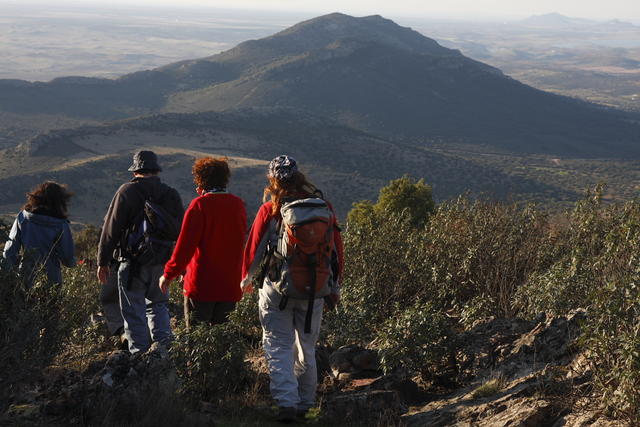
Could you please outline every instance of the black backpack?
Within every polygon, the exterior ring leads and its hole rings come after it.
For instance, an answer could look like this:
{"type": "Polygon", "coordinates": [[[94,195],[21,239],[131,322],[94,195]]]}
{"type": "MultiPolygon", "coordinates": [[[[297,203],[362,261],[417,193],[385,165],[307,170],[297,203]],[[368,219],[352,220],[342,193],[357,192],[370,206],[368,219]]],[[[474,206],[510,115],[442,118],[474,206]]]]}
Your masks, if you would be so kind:
{"type": "Polygon", "coordinates": [[[181,219],[173,216],[159,203],[150,197],[145,200],[143,209],[135,218],[131,226],[125,233],[121,247],[123,257],[142,265],[165,263],[170,257],[174,243],[180,234],[181,219]]]}

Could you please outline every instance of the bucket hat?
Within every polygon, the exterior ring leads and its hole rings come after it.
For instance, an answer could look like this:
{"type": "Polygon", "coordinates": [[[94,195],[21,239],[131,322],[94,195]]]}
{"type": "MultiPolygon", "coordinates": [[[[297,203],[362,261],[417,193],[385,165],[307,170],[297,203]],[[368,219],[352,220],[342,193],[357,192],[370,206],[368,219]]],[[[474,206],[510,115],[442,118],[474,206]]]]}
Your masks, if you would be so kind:
{"type": "Polygon", "coordinates": [[[155,153],[151,151],[142,150],[135,153],[133,157],[133,164],[129,167],[128,171],[135,172],[141,170],[162,171],[161,167],[159,166],[157,157],[155,153]]]}

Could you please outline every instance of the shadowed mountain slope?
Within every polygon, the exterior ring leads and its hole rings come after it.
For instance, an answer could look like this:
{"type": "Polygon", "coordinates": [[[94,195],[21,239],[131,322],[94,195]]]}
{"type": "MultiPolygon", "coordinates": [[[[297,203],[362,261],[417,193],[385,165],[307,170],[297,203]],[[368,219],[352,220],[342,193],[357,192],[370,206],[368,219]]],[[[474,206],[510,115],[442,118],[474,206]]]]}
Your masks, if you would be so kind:
{"type": "Polygon", "coordinates": [[[127,171],[133,150],[144,148],[152,149],[160,155],[164,170],[162,178],[179,189],[186,203],[195,196],[190,170],[194,158],[207,155],[224,155],[230,157],[233,169],[230,190],[244,198],[251,213],[259,206],[265,179],[267,161],[284,151],[294,156],[312,180],[329,197],[343,219],[354,201],[375,198],[378,190],[390,180],[408,173],[415,177],[423,177],[434,186],[434,193],[440,199],[453,197],[467,190],[477,194],[484,191],[501,199],[513,193],[525,199],[542,199],[552,193],[560,199],[574,199],[577,194],[526,178],[509,175],[497,169],[454,156],[420,147],[410,147],[361,132],[327,119],[290,109],[272,108],[218,113],[166,114],[122,121],[102,126],[89,126],[68,130],[58,130],[37,137],[13,149],[0,151],[0,187],[5,190],[0,195],[0,213],[14,213],[24,201],[25,192],[46,178],[69,184],[75,193],[72,210],[76,221],[99,223],[113,193],[131,174],[127,171]]]}
{"type": "Polygon", "coordinates": [[[358,18],[336,13],[303,22],[267,38],[245,42],[230,50],[204,59],[180,62],[153,70],[131,74],[115,80],[75,78],[57,79],[48,83],[31,83],[16,81],[0,81],[0,109],[24,113],[62,113],[72,116],[114,119],[161,111],[182,113],[214,111],[251,107],[290,107],[333,119],[352,127],[389,137],[417,140],[436,137],[491,145],[507,151],[526,153],[549,153],[566,156],[599,157],[640,156],[638,118],[575,100],[539,91],[505,76],[497,69],[465,57],[457,51],[442,47],[433,40],[379,16],[358,18]]]}

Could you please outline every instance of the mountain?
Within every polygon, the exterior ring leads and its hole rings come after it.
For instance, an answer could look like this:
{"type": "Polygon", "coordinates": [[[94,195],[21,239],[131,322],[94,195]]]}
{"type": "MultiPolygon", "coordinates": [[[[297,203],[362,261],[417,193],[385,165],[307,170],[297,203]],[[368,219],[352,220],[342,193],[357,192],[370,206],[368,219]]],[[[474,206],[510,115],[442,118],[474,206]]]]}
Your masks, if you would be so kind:
{"type": "Polygon", "coordinates": [[[552,29],[562,29],[566,30],[571,27],[577,27],[597,24],[596,21],[586,19],[570,17],[555,12],[544,14],[531,16],[521,21],[520,24],[529,27],[552,29]]]}
{"type": "Polygon", "coordinates": [[[382,137],[417,141],[441,139],[488,145],[510,152],[535,153],[590,157],[640,156],[638,118],[575,100],[539,91],[505,76],[497,69],[464,56],[458,51],[445,48],[433,40],[379,16],[357,18],[335,13],[303,22],[264,39],[247,41],[225,52],[203,59],[180,62],[153,70],[130,74],[114,80],[78,78],[57,79],[47,83],[14,81],[0,81],[0,110],[21,113],[58,114],[95,119],[117,119],[161,112],[192,113],[258,107],[285,107],[309,112],[382,137]]]}
{"type": "Polygon", "coordinates": [[[590,29],[588,30],[606,29],[610,31],[614,31],[637,30],[639,28],[632,23],[616,19],[605,21],[599,21],[580,18],[570,17],[557,13],[547,13],[549,14],[534,15],[518,22],[519,25],[529,28],[564,31],[572,31],[590,29]]]}

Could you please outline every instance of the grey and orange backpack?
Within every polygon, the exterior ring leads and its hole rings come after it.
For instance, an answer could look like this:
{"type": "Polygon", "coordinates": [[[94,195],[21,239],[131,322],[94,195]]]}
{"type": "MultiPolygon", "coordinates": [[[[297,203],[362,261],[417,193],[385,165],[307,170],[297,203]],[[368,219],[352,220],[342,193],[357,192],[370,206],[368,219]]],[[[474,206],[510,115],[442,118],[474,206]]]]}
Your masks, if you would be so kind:
{"type": "Polygon", "coordinates": [[[275,288],[282,296],[280,308],[284,309],[289,298],[309,300],[304,332],[309,332],[312,313],[315,300],[329,295],[335,280],[332,265],[335,249],[333,234],[335,220],[334,213],[323,199],[313,197],[283,203],[280,210],[281,218],[277,226],[277,238],[270,264],[269,278],[275,288]]]}

